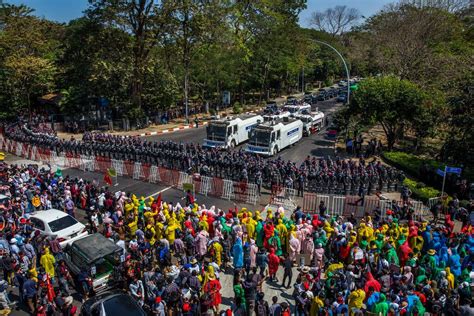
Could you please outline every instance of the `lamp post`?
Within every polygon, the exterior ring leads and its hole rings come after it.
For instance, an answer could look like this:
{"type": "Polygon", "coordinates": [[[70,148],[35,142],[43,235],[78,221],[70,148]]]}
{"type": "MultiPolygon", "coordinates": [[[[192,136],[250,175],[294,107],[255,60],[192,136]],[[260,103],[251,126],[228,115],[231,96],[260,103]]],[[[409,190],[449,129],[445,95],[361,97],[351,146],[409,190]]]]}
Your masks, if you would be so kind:
{"type": "Polygon", "coordinates": [[[320,44],[322,44],[334,50],[341,59],[344,65],[347,77],[347,98],[346,103],[349,104],[350,94],[350,75],[348,67],[346,62],[344,58],[340,52],[335,48],[331,45],[325,42],[318,40],[313,40],[316,42],[320,44]]]}

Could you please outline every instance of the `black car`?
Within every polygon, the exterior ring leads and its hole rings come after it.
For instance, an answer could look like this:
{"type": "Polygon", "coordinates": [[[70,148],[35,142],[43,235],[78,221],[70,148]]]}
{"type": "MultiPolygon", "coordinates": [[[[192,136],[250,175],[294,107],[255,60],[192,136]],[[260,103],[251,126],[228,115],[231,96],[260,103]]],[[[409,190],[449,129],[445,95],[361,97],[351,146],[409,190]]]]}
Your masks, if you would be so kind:
{"type": "Polygon", "coordinates": [[[124,292],[117,290],[114,291],[106,292],[95,296],[85,301],[81,308],[81,315],[90,316],[94,315],[115,316],[119,315],[136,316],[146,316],[145,312],[132,297],[124,292]]]}
{"type": "Polygon", "coordinates": [[[322,91],[321,91],[318,96],[317,99],[319,101],[324,101],[328,99],[329,98],[326,92],[322,91]]]}

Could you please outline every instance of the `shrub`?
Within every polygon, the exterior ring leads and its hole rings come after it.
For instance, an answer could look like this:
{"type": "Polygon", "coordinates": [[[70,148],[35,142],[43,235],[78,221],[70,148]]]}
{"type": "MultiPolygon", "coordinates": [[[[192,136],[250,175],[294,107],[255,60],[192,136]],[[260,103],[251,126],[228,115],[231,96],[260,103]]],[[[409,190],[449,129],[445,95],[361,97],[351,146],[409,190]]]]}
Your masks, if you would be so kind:
{"type": "Polygon", "coordinates": [[[420,168],[424,163],[428,163],[430,165],[434,168],[443,168],[443,164],[434,160],[429,159],[425,159],[415,155],[403,152],[392,151],[390,152],[385,152],[383,155],[384,159],[385,159],[392,164],[414,176],[419,176],[419,172],[420,168]]]}
{"type": "Polygon", "coordinates": [[[213,116],[215,116],[217,113],[215,109],[211,108],[210,110],[209,108],[209,114],[213,116]]]}
{"type": "Polygon", "coordinates": [[[243,109],[240,103],[239,102],[235,102],[233,106],[233,112],[234,114],[238,114],[242,113],[243,109]]]}
{"type": "Polygon", "coordinates": [[[440,191],[436,189],[431,187],[427,187],[424,183],[420,182],[407,178],[406,178],[403,183],[411,190],[413,198],[418,199],[426,203],[430,198],[439,197],[441,193],[440,191]]]}

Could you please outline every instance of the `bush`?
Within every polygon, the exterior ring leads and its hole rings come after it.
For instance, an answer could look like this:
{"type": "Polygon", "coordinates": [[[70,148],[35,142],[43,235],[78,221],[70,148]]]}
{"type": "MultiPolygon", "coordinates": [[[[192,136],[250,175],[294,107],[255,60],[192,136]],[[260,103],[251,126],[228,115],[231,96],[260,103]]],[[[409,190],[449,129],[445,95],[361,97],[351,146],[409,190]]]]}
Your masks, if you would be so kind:
{"type": "Polygon", "coordinates": [[[391,151],[393,152],[384,152],[383,156],[389,163],[393,164],[399,168],[414,176],[418,177],[420,168],[424,163],[427,163],[436,169],[439,168],[443,168],[444,165],[440,162],[433,160],[429,159],[425,159],[415,155],[403,152],[391,151]]]}
{"type": "Polygon", "coordinates": [[[209,108],[209,113],[211,116],[215,116],[217,113],[215,109],[211,108],[210,110],[209,108]]]}
{"type": "Polygon", "coordinates": [[[418,199],[426,203],[430,198],[439,197],[441,193],[440,191],[436,189],[431,187],[427,187],[424,183],[420,182],[407,178],[406,178],[403,183],[405,185],[411,190],[413,199],[418,199]]]}
{"type": "Polygon", "coordinates": [[[238,114],[242,113],[243,109],[240,103],[239,102],[235,102],[233,106],[233,112],[234,114],[238,114]]]}

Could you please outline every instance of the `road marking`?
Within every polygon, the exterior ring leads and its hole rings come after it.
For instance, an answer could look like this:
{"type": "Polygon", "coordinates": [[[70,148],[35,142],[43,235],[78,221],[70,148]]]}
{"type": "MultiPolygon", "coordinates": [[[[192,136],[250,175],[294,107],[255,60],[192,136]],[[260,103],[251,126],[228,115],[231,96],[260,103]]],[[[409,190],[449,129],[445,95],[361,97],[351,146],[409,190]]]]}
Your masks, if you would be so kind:
{"type": "Polygon", "coordinates": [[[151,195],[146,197],[145,199],[148,199],[155,196],[160,194],[174,187],[172,186],[170,186],[166,188],[155,193],[151,195]]]}

